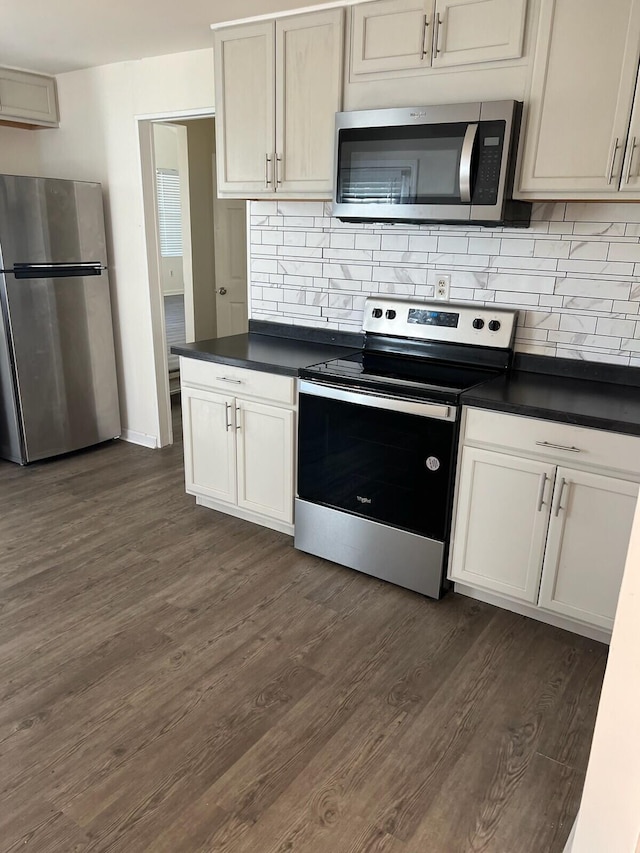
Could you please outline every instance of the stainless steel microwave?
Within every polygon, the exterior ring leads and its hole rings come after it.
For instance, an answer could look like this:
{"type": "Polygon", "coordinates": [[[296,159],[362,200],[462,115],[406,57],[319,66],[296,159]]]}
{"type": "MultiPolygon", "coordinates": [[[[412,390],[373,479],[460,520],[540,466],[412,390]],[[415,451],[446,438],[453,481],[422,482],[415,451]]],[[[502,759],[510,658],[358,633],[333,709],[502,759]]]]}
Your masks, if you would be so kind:
{"type": "Polygon", "coordinates": [[[517,141],[519,137],[522,103],[510,100],[381,110],[343,112],[336,115],[336,172],[333,215],[345,221],[466,223],[526,227],[530,224],[531,203],[512,199],[517,141]]]}

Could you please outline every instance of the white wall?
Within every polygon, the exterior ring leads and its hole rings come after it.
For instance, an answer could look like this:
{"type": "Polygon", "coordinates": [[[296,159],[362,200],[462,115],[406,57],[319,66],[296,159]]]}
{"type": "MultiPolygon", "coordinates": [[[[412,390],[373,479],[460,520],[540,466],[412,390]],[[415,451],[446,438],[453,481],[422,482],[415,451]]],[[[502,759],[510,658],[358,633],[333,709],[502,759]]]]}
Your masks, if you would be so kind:
{"type": "Polygon", "coordinates": [[[640,502],[637,509],[614,628],[582,800],[571,853],[634,853],[640,846],[640,728],[638,724],[640,712],[640,502]]]}
{"type": "Polygon", "coordinates": [[[49,129],[43,130],[29,130],[0,126],[0,174],[39,175],[41,170],[40,155],[40,133],[46,136],[54,131],[49,129]]]}
{"type": "MultiPolygon", "coordinates": [[[[31,173],[56,177],[101,181],[104,189],[122,419],[124,437],[154,446],[160,433],[152,341],[151,318],[144,225],[139,144],[136,116],[214,108],[213,50],[203,50],[111,65],[64,74],[57,78],[62,127],[57,130],[39,132],[37,157],[23,158],[31,173]]],[[[20,165],[21,155],[16,151],[13,165],[20,165]]]]}

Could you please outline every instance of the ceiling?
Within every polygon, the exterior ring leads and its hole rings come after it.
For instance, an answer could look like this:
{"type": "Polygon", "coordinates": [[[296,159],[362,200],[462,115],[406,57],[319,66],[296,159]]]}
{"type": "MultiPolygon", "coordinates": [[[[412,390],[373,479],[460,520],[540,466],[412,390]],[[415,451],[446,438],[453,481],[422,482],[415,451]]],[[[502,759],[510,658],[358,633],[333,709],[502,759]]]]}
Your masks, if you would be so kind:
{"type": "Polygon", "coordinates": [[[0,29],[0,64],[53,74],[121,61],[210,47],[212,43],[210,24],[315,5],[323,5],[323,0],[101,0],[39,0],[2,0],[2,25],[0,29]]]}

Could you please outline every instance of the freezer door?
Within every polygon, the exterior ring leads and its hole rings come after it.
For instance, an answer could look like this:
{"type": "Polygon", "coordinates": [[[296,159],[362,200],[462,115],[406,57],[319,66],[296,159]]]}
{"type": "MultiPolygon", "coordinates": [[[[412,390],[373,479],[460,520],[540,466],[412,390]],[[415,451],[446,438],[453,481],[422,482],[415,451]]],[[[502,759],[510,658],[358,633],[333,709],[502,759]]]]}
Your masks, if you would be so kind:
{"type": "Polygon", "coordinates": [[[8,316],[10,343],[25,453],[28,462],[88,446],[120,435],[120,424],[108,276],[104,274],[88,276],[18,279],[9,273],[5,276],[6,312],[8,316]]]}
{"type": "Polygon", "coordinates": [[[106,266],[106,255],[102,193],[100,184],[94,183],[18,176],[0,175],[0,268],[12,269],[15,264],[96,261],[106,266]]]}

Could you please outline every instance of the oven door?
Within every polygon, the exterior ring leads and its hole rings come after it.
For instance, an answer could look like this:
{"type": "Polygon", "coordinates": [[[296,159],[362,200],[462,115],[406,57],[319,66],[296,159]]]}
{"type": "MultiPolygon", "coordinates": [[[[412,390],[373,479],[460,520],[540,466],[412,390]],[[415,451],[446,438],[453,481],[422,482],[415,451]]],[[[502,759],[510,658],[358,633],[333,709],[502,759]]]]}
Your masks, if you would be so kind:
{"type": "Polygon", "coordinates": [[[343,511],[444,542],[448,533],[453,474],[456,427],[456,408],[450,406],[371,395],[305,381],[300,384],[299,409],[298,492],[300,499],[343,511]]]}

